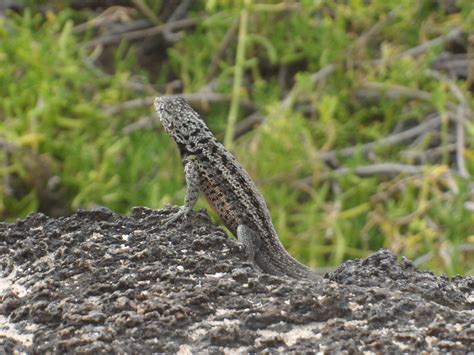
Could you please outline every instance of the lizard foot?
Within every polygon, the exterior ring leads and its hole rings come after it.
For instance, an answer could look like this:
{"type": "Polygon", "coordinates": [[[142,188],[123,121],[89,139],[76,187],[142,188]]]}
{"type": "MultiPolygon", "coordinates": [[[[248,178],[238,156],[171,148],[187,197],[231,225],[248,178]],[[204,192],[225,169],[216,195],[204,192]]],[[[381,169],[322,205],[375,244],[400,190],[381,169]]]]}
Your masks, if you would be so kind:
{"type": "Polygon", "coordinates": [[[175,212],[163,220],[161,222],[157,227],[153,228],[151,232],[156,232],[159,230],[167,228],[169,226],[178,220],[178,219],[183,218],[183,224],[187,224],[189,219],[187,218],[189,214],[190,210],[186,208],[182,205],[177,212],[175,212]]]}
{"type": "Polygon", "coordinates": [[[174,214],[167,218],[163,220],[163,224],[160,226],[165,227],[166,227],[177,221],[178,219],[183,218],[185,223],[187,222],[188,218],[187,218],[189,214],[190,210],[187,208],[183,206],[184,207],[180,207],[180,210],[174,214]]]}

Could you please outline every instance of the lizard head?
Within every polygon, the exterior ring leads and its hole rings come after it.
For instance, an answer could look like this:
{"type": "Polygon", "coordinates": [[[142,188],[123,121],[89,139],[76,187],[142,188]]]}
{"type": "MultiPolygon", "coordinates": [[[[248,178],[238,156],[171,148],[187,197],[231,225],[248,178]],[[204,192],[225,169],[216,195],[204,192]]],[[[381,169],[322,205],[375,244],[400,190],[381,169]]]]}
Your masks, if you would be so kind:
{"type": "Polygon", "coordinates": [[[204,122],[199,116],[197,112],[193,110],[187,101],[181,97],[169,97],[163,96],[155,98],[154,105],[156,112],[163,127],[167,134],[175,140],[178,145],[183,146],[191,150],[195,145],[198,138],[206,136],[214,137],[204,122]]]}

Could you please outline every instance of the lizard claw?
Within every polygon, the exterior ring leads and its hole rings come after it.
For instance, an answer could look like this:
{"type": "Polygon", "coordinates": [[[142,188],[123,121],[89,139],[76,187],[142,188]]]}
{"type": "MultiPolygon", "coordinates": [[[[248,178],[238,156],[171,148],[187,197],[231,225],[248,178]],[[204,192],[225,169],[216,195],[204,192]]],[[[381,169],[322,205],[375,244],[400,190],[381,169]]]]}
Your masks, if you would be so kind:
{"type": "Polygon", "coordinates": [[[162,228],[163,227],[164,228],[170,225],[176,221],[180,218],[183,217],[186,222],[190,210],[183,206],[179,208],[181,209],[180,210],[171,216],[163,220],[162,228]]]}

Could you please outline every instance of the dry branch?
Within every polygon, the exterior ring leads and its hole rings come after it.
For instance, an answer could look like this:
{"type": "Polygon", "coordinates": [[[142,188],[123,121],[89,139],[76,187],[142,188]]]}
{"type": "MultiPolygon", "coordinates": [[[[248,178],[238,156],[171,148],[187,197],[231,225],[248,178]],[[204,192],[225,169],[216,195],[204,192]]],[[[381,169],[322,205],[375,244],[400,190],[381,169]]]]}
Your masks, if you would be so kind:
{"type": "MultiPolygon", "coordinates": [[[[183,18],[186,14],[191,2],[190,0],[182,0],[173,12],[167,21],[167,24],[170,24],[179,20],[183,18]]],[[[175,33],[170,26],[166,26],[163,32],[164,37],[167,42],[176,42],[184,36],[182,32],[175,33]]]]}
{"type": "Polygon", "coordinates": [[[413,175],[422,173],[426,167],[422,166],[401,164],[397,163],[379,163],[381,164],[376,164],[354,167],[356,168],[338,168],[331,172],[331,175],[336,176],[343,176],[349,174],[355,174],[361,176],[371,176],[378,175],[393,176],[401,174],[413,175]]]}
{"type": "MultiPolygon", "coordinates": [[[[184,98],[194,105],[213,103],[222,102],[226,102],[230,101],[230,97],[226,95],[208,91],[199,92],[187,94],[183,94],[161,95],[163,97],[182,97],[184,98]]],[[[150,96],[152,97],[147,97],[130,100],[122,103],[118,105],[103,109],[106,114],[113,115],[126,110],[138,108],[146,106],[151,106],[155,100],[156,96],[150,96]]],[[[239,103],[245,108],[250,109],[255,109],[253,103],[247,100],[244,100],[239,103]]]]}
{"type": "Polygon", "coordinates": [[[439,146],[429,149],[422,151],[416,152],[418,151],[409,151],[409,150],[401,152],[402,158],[406,160],[414,160],[418,162],[423,163],[431,162],[443,155],[446,151],[448,152],[452,152],[456,151],[456,143],[451,143],[446,146],[439,146]]]}
{"type": "Polygon", "coordinates": [[[219,63],[222,58],[230,45],[235,39],[239,28],[239,20],[237,17],[234,21],[224,37],[216,53],[213,57],[206,76],[206,81],[210,82],[216,74],[218,70],[219,63]]]}
{"type": "Polygon", "coordinates": [[[359,152],[365,154],[377,147],[382,147],[394,145],[434,129],[438,127],[441,123],[441,116],[438,114],[432,114],[425,119],[425,121],[414,127],[398,133],[390,135],[379,140],[372,142],[356,146],[345,148],[338,151],[334,150],[319,154],[318,158],[327,161],[333,160],[339,157],[347,157],[359,152]]]}
{"type": "Polygon", "coordinates": [[[427,74],[446,83],[459,102],[459,104],[456,108],[456,160],[459,173],[463,178],[469,178],[470,176],[467,170],[464,156],[465,146],[465,134],[464,129],[466,117],[472,118],[469,109],[467,101],[462,91],[454,81],[436,71],[428,70],[427,74]]]}
{"type": "Polygon", "coordinates": [[[179,20],[161,25],[156,26],[148,28],[142,30],[132,31],[124,33],[107,35],[99,37],[95,39],[85,43],[85,47],[93,47],[97,45],[106,45],[120,42],[122,40],[133,40],[142,38],[146,37],[155,36],[162,33],[166,31],[173,31],[180,30],[191,27],[195,26],[199,21],[202,21],[202,18],[198,19],[192,18],[184,18],[186,19],[179,20]]]}
{"type": "Polygon", "coordinates": [[[396,58],[411,57],[415,57],[423,53],[436,46],[444,44],[460,38],[462,34],[461,28],[455,26],[448,34],[440,36],[432,40],[426,42],[403,52],[397,55],[396,58]]]}
{"type": "Polygon", "coordinates": [[[261,124],[264,120],[265,119],[263,115],[262,116],[259,112],[255,112],[250,115],[236,124],[235,130],[234,133],[234,140],[235,140],[246,133],[252,130],[252,128],[259,124],[261,124]]]}

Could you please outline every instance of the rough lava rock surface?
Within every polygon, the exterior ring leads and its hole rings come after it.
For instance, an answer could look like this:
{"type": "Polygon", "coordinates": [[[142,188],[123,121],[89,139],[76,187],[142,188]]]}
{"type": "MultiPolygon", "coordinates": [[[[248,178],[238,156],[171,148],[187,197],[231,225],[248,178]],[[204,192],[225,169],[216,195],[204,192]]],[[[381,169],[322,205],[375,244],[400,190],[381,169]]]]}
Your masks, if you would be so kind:
{"type": "Polygon", "coordinates": [[[91,353],[210,352],[214,353],[247,352],[284,352],[295,351],[404,353],[437,352],[467,353],[474,350],[474,277],[457,277],[450,279],[419,271],[406,258],[400,260],[387,250],[382,250],[365,259],[345,262],[318,282],[302,281],[263,274],[254,269],[237,243],[221,229],[213,226],[204,212],[193,213],[187,224],[161,228],[163,219],[175,210],[169,208],[157,211],[145,208],[135,208],[129,216],[122,216],[105,209],[78,212],[68,217],[53,219],[36,213],[13,224],[0,223],[0,352],[60,353],[69,352],[91,353]]]}

